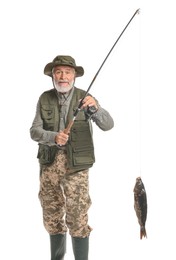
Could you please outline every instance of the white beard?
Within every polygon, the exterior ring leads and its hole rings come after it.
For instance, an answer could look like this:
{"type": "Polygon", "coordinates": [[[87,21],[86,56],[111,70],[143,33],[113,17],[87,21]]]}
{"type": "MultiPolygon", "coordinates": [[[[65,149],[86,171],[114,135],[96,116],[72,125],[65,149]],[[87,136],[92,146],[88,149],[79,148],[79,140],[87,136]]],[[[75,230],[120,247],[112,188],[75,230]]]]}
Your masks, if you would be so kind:
{"type": "Polygon", "coordinates": [[[74,85],[74,80],[69,84],[70,85],[66,87],[64,86],[60,86],[58,80],[57,82],[54,78],[53,80],[53,83],[56,90],[61,93],[66,93],[70,91],[74,85]]]}

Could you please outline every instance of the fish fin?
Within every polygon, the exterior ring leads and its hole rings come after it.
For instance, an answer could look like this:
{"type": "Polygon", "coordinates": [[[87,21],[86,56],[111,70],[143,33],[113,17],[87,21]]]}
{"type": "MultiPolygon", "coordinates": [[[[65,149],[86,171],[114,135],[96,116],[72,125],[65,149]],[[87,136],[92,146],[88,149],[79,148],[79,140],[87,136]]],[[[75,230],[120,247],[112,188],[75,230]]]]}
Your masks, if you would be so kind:
{"type": "Polygon", "coordinates": [[[143,225],[140,229],[140,239],[143,239],[141,238],[146,237],[147,239],[147,235],[146,230],[144,226],[143,225]]]}

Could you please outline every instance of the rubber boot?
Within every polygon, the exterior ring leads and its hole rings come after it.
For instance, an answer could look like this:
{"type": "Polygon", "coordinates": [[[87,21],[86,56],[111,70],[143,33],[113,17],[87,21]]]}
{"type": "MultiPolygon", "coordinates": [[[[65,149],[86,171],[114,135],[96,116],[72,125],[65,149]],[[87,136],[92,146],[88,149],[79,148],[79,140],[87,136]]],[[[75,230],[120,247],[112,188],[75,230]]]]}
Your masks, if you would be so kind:
{"type": "Polygon", "coordinates": [[[89,237],[82,238],[76,237],[72,237],[72,244],[74,256],[75,256],[75,260],[88,260],[89,243],[89,237]]]}
{"type": "Polygon", "coordinates": [[[50,240],[51,256],[51,260],[63,260],[64,258],[64,257],[66,250],[66,234],[58,234],[54,235],[50,235],[50,240]]]}

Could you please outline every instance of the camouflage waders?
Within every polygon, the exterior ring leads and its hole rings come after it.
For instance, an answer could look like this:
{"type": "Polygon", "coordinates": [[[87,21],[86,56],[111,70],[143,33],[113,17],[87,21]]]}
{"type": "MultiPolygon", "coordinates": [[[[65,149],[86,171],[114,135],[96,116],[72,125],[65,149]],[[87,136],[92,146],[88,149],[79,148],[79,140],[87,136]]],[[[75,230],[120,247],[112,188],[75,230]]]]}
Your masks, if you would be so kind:
{"type": "MultiPolygon", "coordinates": [[[[92,229],[88,224],[88,216],[87,212],[91,204],[91,200],[89,194],[88,171],[89,170],[85,170],[74,173],[69,173],[66,167],[66,162],[67,160],[65,151],[58,151],[55,159],[52,165],[48,166],[41,165],[40,186],[39,197],[43,211],[43,219],[44,225],[46,229],[50,235],[50,240],[57,239],[57,236],[55,237],[52,235],[64,235],[69,228],[69,231],[73,241],[75,237],[78,238],[76,245],[73,242],[73,252],[76,246],[76,253],[79,249],[78,245],[79,241],[86,241],[86,247],[88,251],[88,239],[87,239],[92,229]]],[[[51,258],[54,260],[62,259],[64,258],[59,258],[51,258]]],[[[86,260],[88,258],[82,258],[86,260]]],[[[51,248],[53,247],[51,243],[51,248]]]]}

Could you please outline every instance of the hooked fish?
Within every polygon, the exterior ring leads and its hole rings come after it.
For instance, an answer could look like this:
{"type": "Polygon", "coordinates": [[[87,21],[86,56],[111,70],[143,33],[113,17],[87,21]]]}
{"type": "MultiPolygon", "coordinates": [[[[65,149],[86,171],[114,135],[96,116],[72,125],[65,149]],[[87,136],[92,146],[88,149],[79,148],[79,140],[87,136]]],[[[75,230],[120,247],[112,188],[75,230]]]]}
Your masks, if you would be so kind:
{"type": "Polygon", "coordinates": [[[138,222],[140,226],[140,239],[142,239],[144,237],[148,238],[147,237],[147,235],[145,225],[147,217],[147,197],[145,188],[143,183],[141,177],[137,177],[133,192],[134,192],[134,207],[138,220],[138,222]]]}

